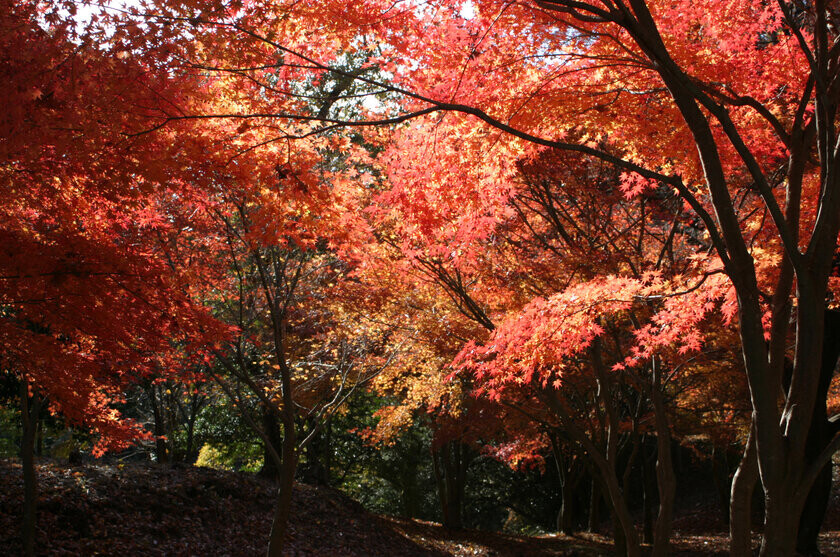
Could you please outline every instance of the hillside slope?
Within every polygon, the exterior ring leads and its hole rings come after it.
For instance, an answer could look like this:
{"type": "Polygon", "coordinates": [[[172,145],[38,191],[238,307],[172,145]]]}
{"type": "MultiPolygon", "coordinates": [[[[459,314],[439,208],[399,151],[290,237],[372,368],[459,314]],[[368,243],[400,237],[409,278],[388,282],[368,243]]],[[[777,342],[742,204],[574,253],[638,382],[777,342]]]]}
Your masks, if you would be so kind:
{"type": "MultiPolygon", "coordinates": [[[[169,467],[150,464],[88,464],[75,467],[48,461],[39,465],[39,555],[75,556],[263,556],[268,537],[276,491],[271,483],[249,474],[190,467],[169,467]]],[[[609,538],[599,535],[528,537],[473,531],[448,531],[435,523],[375,516],[337,490],[296,485],[286,554],[292,557],[390,556],[413,557],[530,557],[612,555],[609,538]]],[[[0,555],[20,555],[19,524],[23,492],[21,468],[16,460],[0,460],[0,555]]],[[[707,506],[677,520],[673,555],[726,555],[726,532],[712,524],[707,506]]],[[[840,534],[835,530],[822,535],[823,552],[840,555],[840,534]]],[[[829,518],[830,528],[836,517],[832,511],[829,518]]]]}
{"type": "MultiPolygon", "coordinates": [[[[249,475],[202,468],[172,468],[149,465],[90,465],[71,467],[49,463],[39,466],[40,493],[39,502],[39,553],[53,555],[213,556],[236,555],[262,555],[268,538],[276,490],[271,484],[249,475]]],[[[394,531],[379,518],[364,511],[361,506],[336,491],[299,485],[296,490],[287,553],[294,556],[325,555],[399,555],[423,557],[443,554],[424,549],[394,531]]],[[[18,519],[22,502],[22,478],[19,463],[4,460],[0,465],[0,555],[20,554],[18,519]]]]}
{"type": "MultiPolygon", "coordinates": [[[[250,474],[220,471],[206,468],[157,466],[152,464],[90,464],[75,466],[46,461],[38,466],[39,486],[38,553],[42,555],[197,556],[263,556],[268,537],[276,491],[274,485],[250,474]]],[[[583,555],[605,555],[610,549],[601,540],[541,538],[531,538],[472,531],[452,533],[433,523],[383,518],[372,514],[337,490],[296,485],[286,553],[291,557],[328,556],[481,557],[583,555]]],[[[19,524],[23,493],[21,465],[15,460],[0,460],[0,555],[20,555],[19,524]]]]}

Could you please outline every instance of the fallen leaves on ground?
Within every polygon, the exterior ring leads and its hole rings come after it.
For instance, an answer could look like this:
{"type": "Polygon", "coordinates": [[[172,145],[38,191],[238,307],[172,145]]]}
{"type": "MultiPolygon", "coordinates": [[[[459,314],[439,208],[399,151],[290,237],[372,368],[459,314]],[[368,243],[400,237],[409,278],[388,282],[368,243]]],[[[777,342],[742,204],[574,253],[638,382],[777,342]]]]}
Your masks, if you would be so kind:
{"type": "MultiPolygon", "coordinates": [[[[101,463],[73,466],[52,462],[38,464],[39,493],[38,555],[71,556],[230,556],[263,555],[269,534],[277,488],[273,483],[250,474],[191,467],[172,467],[138,463],[126,464],[101,463]]],[[[375,516],[337,490],[296,484],[286,550],[288,557],[342,556],[459,557],[528,557],[613,555],[611,539],[602,534],[551,535],[532,537],[469,530],[451,531],[431,522],[375,516]]],[[[727,555],[728,535],[714,520],[707,505],[676,518],[672,555],[727,555]]],[[[15,460],[0,460],[0,554],[20,554],[19,530],[23,493],[21,465],[15,460]]],[[[840,537],[834,503],[827,519],[830,530],[821,536],[821,546],[825,555],[840,555],[840,537]]]]}

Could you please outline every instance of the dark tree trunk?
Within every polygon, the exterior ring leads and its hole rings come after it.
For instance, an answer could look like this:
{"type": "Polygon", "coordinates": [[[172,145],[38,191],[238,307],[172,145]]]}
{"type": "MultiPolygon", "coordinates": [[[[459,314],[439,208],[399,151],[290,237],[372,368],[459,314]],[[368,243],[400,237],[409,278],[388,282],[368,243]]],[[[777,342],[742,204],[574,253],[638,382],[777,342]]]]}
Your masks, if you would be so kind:
{"type": "Polygon", "coordinates": [[[166,425],[162,407],[158,397],[158,388],[154,383],[146,390],[152,407],[154,420],[153,427],[155,438],[155,456],[158,463],[167,463],[169,459],[168,454],[165,436],[166,432],[166,425]]]}
{"type": "Polygon", "coordinates": [[[669,554],[676,486],[676,480],[672,460],[670,427],[665,406],[663,389],[664,385],[661,375],[662,371],[655,358],[652,363],[652,399],[654,410],[657,438],[657,461],[656,466],[657,488],[659,499],[659,509],[654,532],[653,557],[664,557],[669,554]]]}
{"type": "Polygon", "coordinates": [[[24,493],[22,527],[21,533],[22,537],[23,554],[27,557],[33,557],[35,553],[35,547],[37,516],[37,477],[35,467],[35,443],[37,424],[40,415],[41,399],[35,392],[30,400],[27,381],[22,381],[20,388],[20,399],[22,423],[21,458],[24,483],[24,493]]]}
{"type": "Polygon", "coordinates": [[[43,457],[43,421],[42,417],[39,412],[37,417],[36,424],[36,442],[35,453],[38,458],[43,457]]]}
{"type": "MultiPolygon", "coordinates": [[[[613,530],[613,539],[615,555],[628,555],[628,546],[627,537],[625,534],[625,530],[622,526],[621,521],[613,505],[610,503],[610,513],[613,530]]],[[[605,497],[608,502],[610,502],[610,497],[605,497]]]]}
{"type": "Polygon", "coordinates": [[[593,493],[596,489],[599,493],[598,497],[592,496],[598,502],[602,497],[607,504],[613,528],[613,538],[615,546],[614,554],[630,557],[637,557],[640,553],[640,544],[633,520],[615,474],[608,475],[610,471],[610,464],[604,459],[596,454],[593,460],[594,468],[598,470],[598,475],[593,474],[593,493]]]}
{"type": "Polygon", "coordinates": [[[195,424],[199,413],[207,399],[206,396],[197,391],[190,394],[189,412],[187,419],[187,440],[185,456],[186,463],[194,464],[198,455],[195,445],[195,424]]]}
{"type": "Polygon", "coordinates": [[[575,462],[571,462],[566,465],[566,469],[561,487],[562,491],[561,504],[561,508],[558,517],[557,529],[561,532],[570,535],[576,532],[576,501],[575,497],[580,480],[580,472],[575,462]]]}
{"type": "Polygon", "coordinates": [[[557,531],[567,534],[575,533],[575,495],[582,476],[582,472],[579,461],[570,456],[564,459],[559,442],[556,438],[552,435],[552,450],[561,486],[561,508],[557,517],[557,531]]]}
{"type": "Polygon", "coordinates": [[[184,461],[190,464],[194,464],[197,457],[194,445],[194,440],[196,413],[191,413],[187,421],[187,441],[184,461]]]}
{"type": "Polygon", "coordinates": [[[799,530],[797,538],[797,553],[804,555],[821,555],[818,546],[818,538],[821,527],[824,520],[830,496],[832,481],[832,466],[830,462],[823,469],[815,481],[806,501],[800,520],[799,530]]]}
{"type": "Polygon", "coordinates": [[[592,533],[598,533],[601,520],[600,515],[601,511],[600,507],[601,499],[601,489],[593,474],[591,482],[588,523],[588,531],[592,533]]]}
{"type": "MultiPolygon", "coordinates": [[[[299,454],[297,432],[295,425],[296,411],[292,388],[291,371],[286,360],[285,331],[285,323],[279,320],[274,320],[274,335],[276,355],[280,368],[280,377],[282,392],[282,406],[279,417],[282,421],[283,429],[281,464],[280,487],[267,550],[267,557],[282,557],[289,517],[291,512],[292,495],[299,454]]],[[[276,308],[272,315],[280,315],[276,308]]],[[[272,413],[272,417],[276,426],[276,418],[272,413]]]]}
{"type": "Polygon", "coordinates": [[[297,443],[293,416],[290,420],[284,417],[284,436],[282,444],[282,462],[280,478],[280,486],[272,525],[267,553],[267,557],[281,557],[290,514],[295,473],[297,464],[297,443]]]}
{"type": "Polygon", "coordinates": [[[729,468],[726,449],[720,450],[716,444],[713,444],[711,457],[712,473],[713,478],[718,497],[722,523],[728,527],[730,515],[730,506],[731,480],[729,476],[729,468]]]}
{"type": "Polygon", "coordinates": [[[742,459],[733,477],[731,489],[730,504],[730,554],[734,557],[747,557],[752,555],[752,545],[751,536],[752,514],[751,510],[753,495],[758,480],[759,474],[754,436],[751,434],[748,439],[742,459]]]}
{"type": "Polygon", "coordinates": [[[331,476],[333,455],[332,440],[332,423],[329,419],[324,426],[324,443],[322,449],[322,466],[321,470],[322,476],[322,485],[329,486],[331,483],[331,476]]]}
{"type": "Polygon", "coordinates": [[[402,467],[401,472],[401,503],[403,516],[407,518],[415,518],[419,516],[419,508],[420,492],[417,480],[417,475],[418,465],[417,461],[412,460],[410,464],[402,467]]]}
{"type": "MultiPolygon", "coordinates": [[[[330,482],[330,431],[328,422],[324,427],[317,429],[310,439],[304,450],[305,460],[299,466],[298,477],[301,482],[313,485],[328,486],[330,482]]],[[[307,419],[306,424],[310,430],[319,426],[314,419],[307,419]]]]}
{"type": "MultiPolygon", "coordinates": [[[[825,312],[824,337],[820,377],[811,426],[805,448],[805,457],[807,462],[813,462],[831,441],[838,429],[827,417],[827,398],[830,385],[840,354],[840,311],[830,310],[825,312]]],[[[827,510],[832,480],[832,466],[830,461],[823,469],[811,488],[805,503],[800,519],[796,546],[797,552],[806,555],[819,555],[818,536],[827,510]]]]}
{"type": "Polygon", "coordinates": [[[447,529],[463,529],[463,519],[462,515],[464,490],[466,481],[466,473],[472,456],[469,448],[458,440],[444,442],[437,448],[432,448],[433,467],[443,515],[443,524],[447,529]]]}
{"type": "MultiPolygon", "coordinates": [[[[641,461],[642,466],[643,504],[643,516],[644,524],[643,529],[644,543],[653,544],[654,534],[654,529],[653,510],[658,503],[658,496],[656,484],[655,463],[656,451],[654,450],[650,456],[644,455],[641,461]]],[[[645,453],[648,448],[645,447],[645,453]]]]}
{"type": "Polygon", "coordinates": [[[798,518],[802,510],[782,505],[779,501],[793,501],[789,486],[777,486],[774,490],[765,490],[765,520],[760,553],[761,557],[788,557],[795,554],[796,534],[798,527],[798,518]]]}
{"type": "MultiPolygon", "coordinates": [[[[279,422],[274,412],[264,408],[262,416],[264,431],[270,442],[272,448],[283,447],[284,443],[284,436],[281,432],[279,422]]],[[[260,476],[277,482],[281,482],[281,467],[273,456],[271,450],[264,440],[264,460],[263,465],[259,472],[260,476]]],[[[285,460],[285,453],[283,457],[285,460]]]]}

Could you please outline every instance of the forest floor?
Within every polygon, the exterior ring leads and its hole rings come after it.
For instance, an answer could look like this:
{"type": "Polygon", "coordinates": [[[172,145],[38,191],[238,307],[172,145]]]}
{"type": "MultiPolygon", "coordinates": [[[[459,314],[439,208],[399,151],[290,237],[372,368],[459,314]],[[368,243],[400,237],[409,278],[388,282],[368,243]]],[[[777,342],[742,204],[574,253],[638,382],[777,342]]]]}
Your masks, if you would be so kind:
{"type": "MultiPolygon", "coordinates": [[[[276,491],[272,484],[251,475],[201,468],[127,464],[90,464],[75,466],[46,461],[38,466],[39,486],[38,554],[42,555],[219,556],[261,555],[268,537],[276,491]]],[[[571,555],[590,556],[612,554],[610,540],[606,536],[591,534],[530,537],[466,530],[452,533],[433,523],[375,516],[336,490],[298,485],[295,492],[287,546],[289,556],[532,557],[571,555]]],[[[674,555],[726,555],[726,535],[714,522],[708,509],[699,507],[677,517],[674,555]]],[[[0,460],[0,555],[20,554],[18,535],[23,492],[20,464],[13,460],[0,460]]],[[[835,528],[822,536],[825,555],[840,555],[840,531],[836,528],[837,516],[829,515],[829,526],[835,528]]]]}

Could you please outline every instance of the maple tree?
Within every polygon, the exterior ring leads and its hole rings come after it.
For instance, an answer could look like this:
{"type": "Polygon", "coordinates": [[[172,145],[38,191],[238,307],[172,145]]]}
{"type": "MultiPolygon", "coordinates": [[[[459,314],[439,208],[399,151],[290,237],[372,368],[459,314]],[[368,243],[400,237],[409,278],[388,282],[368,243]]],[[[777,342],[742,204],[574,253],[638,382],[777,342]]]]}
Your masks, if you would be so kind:
{"type": "MultiPolygon", "coordinates": [[[[670,436],[659,387],[633,392],[652,379],[634,374],[593,372],[611,366],[625,370],[624,356],[612,355],[608,366],[602,361],[594,368],[574,362],[575,355],[604,332],[597,319],[611,320],[610,314],[619,309],[637,321],[607,326],[619,352],[660,350],[676,342],[682,351],[695,349],[701,337],[691,331],[727,289],[720,287],[720,277],[713,278],[685,257],[687,243],[693,242],[693,228],[682,220],[678,203],[655,196],[637,202],[624,200],[618,173],[606,165],[541,152],[519,165],[519,173],[513,180],[500,176],[491,182],[502,194],[488,199],[486,191],[471,189],[471,182],[451,168],[467,173],[475,167],[458,159],[467,149],[451,150],[437,164],[413,165],[408,155],[441,148],[434,139],[408,150],[402,141],[396,141],[392,151],[395,188],[383,197],[384,213],[392,215],[397,227],[384,233],[387,243],[398,245],[417,269],[445,289],[463,315],[493,332],[477,356],[469,345],[461,354],[474,374],[479,391],[517,410],[500,409],[506,429],[522,439],[520,450],[509,444],[501,454],[516,464],[559,434],[565,438],[572,431],[572,442],[600,464],[601,476],[612,482],[608,498],[623,516],[626,535],[633,547],[635,533],[620,486],[622,475],[617,468],[620,421],[632,421],[633,455],[638,449],[637,423],[646,421],[649,405],[657,408],[660,449],[669,447],[670,436]],[[650,335],[651,325],[642,326],[644,301],[656,304],[671,296],[653,322],[670,324],[678,314],[683,323],[667,335],[650,335]],[[653,294],[674,290],[685,280],[719,285],[701,292],[701,298],[677,299],[676,294],[653,294]],[[494,316],[511,311],[517,316],[498,330],[484,308],[490,306],[494,316]],[[586,280],[602,273],[615,273],[636,274],[638,280],[586,280]],[[690,278],[674,275],[675,284],[665,284],[656,274],[639,271],[652,268],[669,273],[687,273],[690,278]],[[634,338],[620,340],[621,329],[636,329],[639,340],[659,347],[634,347],[634,338]],[[525,303],[533,295],[547,296],[560,290],[556,297],[525,303]],[[624,405],[636,406],[636,415],[624,416],[624,405]],[[589,414],[592,408],[600,408],[600,420],[589,414]],[[521,414],[529,417],[530,423],[522,424],[521,414]],[[544,431],[534,435],[534,424],[544,431]],[[404,168],[419,169],[405,174],[404,168]],[[589,399],[596,391],[602,395],[589,399]]],[[[666,508],[660,520],[657,548],[667,548],[669,512],[666,508]]],[[[659,353],[651,371],[662,382],[663,353],[659,353]]],[[[663,461],[660,479],[673,485],[673,470],[663,461]]],[[[671,362],[680,361],[676,352],[666,355],[671,362]]],[[[437,137],[444,125],[438,124],[432,137],[437,137]]]]}
{"type": "Polygon", "coordinates": [[[212,320],[180,294],[180,277],[171,274],[154,246],[153,231],[167,224],[149,205],[149,196],[177,193],[179,184],[167,182],[167,174],[156,161],[167,160],[167,145],[157,137],[130,139],[134,114],[151,113],[172,82],[115,52],[96,48],[61,11],[76,9],[72,2],[45,6],[32,2],[4,2],[2,13],[3,78],[10,86],[7,99],[11,108],[2,119],[2,208],[3,255],[0,259],[0,334],[4,348],[1,368],[19,379],[25,441],[21,445],[26,485],[24,532],[26,554],[34,552],[35,477],[32,464],[33,425],[41,406],[64,416],[69,423],[86,425],[99,435],[94,454],[127,446],[150,435],[114,408],[129,384],[154,374],[158,363],[174,357],[174,344],[188,337],[202,321],[212,328],[212,320]]]}
{"type": "MultiPolygon", "coordinates": [[[[279,482],[279,492],[268,550],[269,555],[281,554],[292,500],[292,487],[302,456],[314,468],[324,426],[352,394],[389,364],[392,358],[385,342],[389,334],[388,327],[354,327],[357,314],[340,292],[353,262],[352,250],[361,220],[352,215],[358,207],[332,154],[347,142],[345,138],[307,134],[306,126],[290,126],[282,144],[272,135],[274,131],[225,119],[181,123],[174,135],[191,157],[200,152],[201,160],[186,158],[185,165],[198,176],[190,181],[195,198],[160,201],[177,225],[159,235],[160,245],[173,272],[191,277],[184,290],[195,304],[209,307],[216,319],[229,325],[228,335],[212,337],[202,349],[205,360],[204,375],[214,381],[235,405],[244,420],[263,442],[265,453],[263,472],[279,482]]],[[[202,108],[237,106],[241,92],[224,79],[206,79],[181,106],[185,108],[197,102],[202,108]]],[[[329,111],[329,95],[296,110],[329,111]]]]}
{"type": "MultiPolygon", "coordinates": [[[[840,441],[835,439],[815,458],[805,458],[804,450],[816,393],[825,300],[838,226],[834,156],[835,103],[832,92],[837,64],[831,8],[823,3],[795,7],[785,3],[752,3],[662,4],[637,1],[599,3],[548,1],[531,4],[475,3],[477,15],[468,21],[433,26],[425,39],[451,50],[410,50],[420,69],[404,68],[403,78],[416,111],[452,110],[475,116],[499,130],[498,142],[518,139],[559,149],[580,152],[611,162],[627,172],[627,193],[639,194],[658,182],[673,191],[702,222],[706,245],[715,250],[734,289],[740,335],[753,409],[756,452],[765,493],[766,522],[762,554],[790,554],[801,509],[813,481],[840,441]],[[789,336],[797,338],[790,388],[782,389],[782,370],[789,336]],[[617,155],[597,145],[599,140],[622,146],[627,154],[617,155]],[[528,41],[508,39],[507,34],[528,36],[528,41]],[[786,392],[784,406],[778,406],[777,393],[786,392]],[[455,102],[463,90],[465,103],[455,102]]],[[[464,119],[467,133],[475,133],[476,123],[464,119]]]]}

